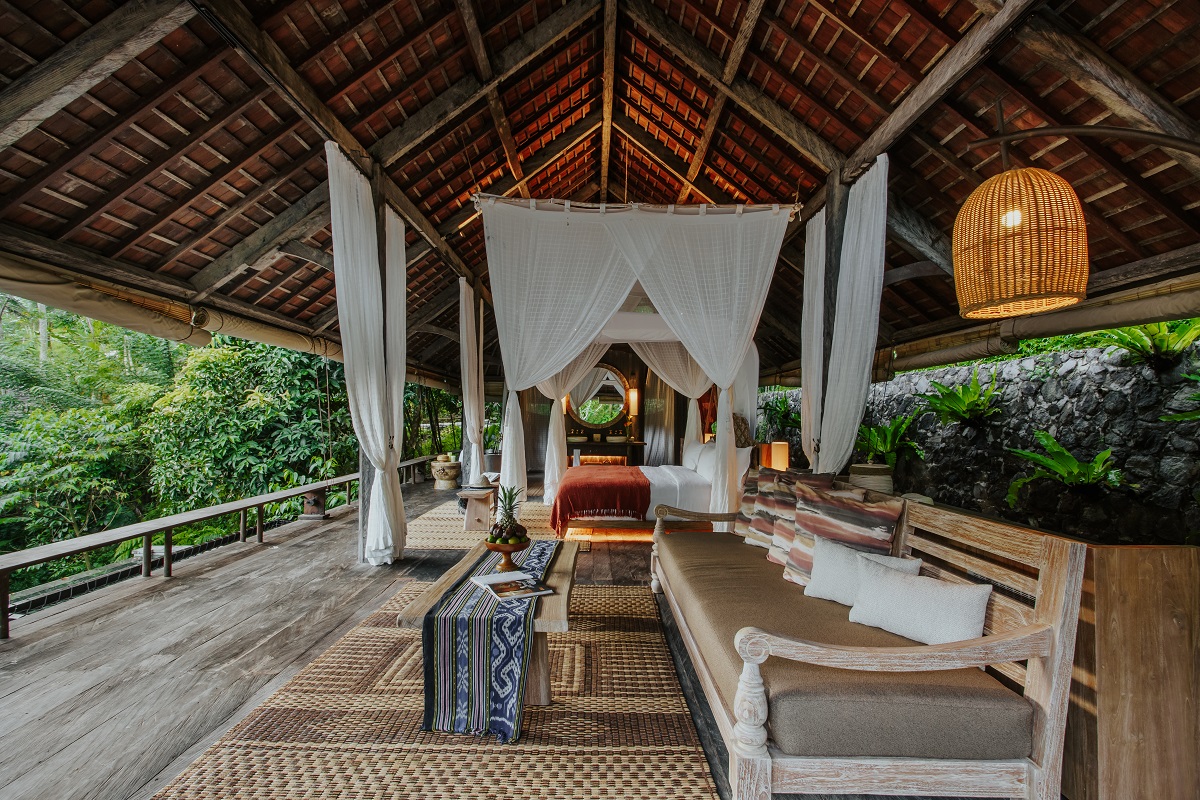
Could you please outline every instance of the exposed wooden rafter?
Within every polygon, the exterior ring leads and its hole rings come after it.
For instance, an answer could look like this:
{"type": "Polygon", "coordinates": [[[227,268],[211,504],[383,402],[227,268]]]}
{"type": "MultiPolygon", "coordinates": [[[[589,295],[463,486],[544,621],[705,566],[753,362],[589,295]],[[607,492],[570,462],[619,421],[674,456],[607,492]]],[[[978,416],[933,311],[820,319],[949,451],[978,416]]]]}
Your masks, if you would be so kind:
{"type": "Polygon", "coordinates": [[[603,122],[601,137],[600,164],[600,198],[602,202],[607,201],[608,197],[613,112],[616,75],[615,71],[617,36],[617,16],[618,4],[617,0],[604,0],[603,29],[603,79],[602,96],[603,122]]]}
{"type": "MultiPolygon", "coordinates": [[[[455,0],[455,5],[459,12],[470,47],[478,76],[482,82],[487,83],[493,78],[493,70],[482,33],[479,27],[472,0],[455,0]]],[[[511,126],[501,100],[497,84],[490,84],[486,92],[488,107],[502,144],[511,173],[520,181],[524,176],[518,150],[511,130],[511,126]]],[[[518,191],[527,199],[529,195],[526,184],[520,184],[518,191]]]]}
{"type": "MultiPolygon", "coordinates": [[[[765,4],[765,0],[751,0],[744,12],[737,34],[730,47],[721,77],[723,83],[728,87],[736,77],[742,60],[765,4]]],[[[702,169],[726,103],[727,95],[719,92],[714,98],[705,122],[704,128],[686,174],[686,184],[690,184],[694,182],[702,169]]],[[[685,185],[676,202],[682,203],[686,200],[688,189],[685,185]]]]}
{"type": "Polygon", "coordinates": [[[98,23],[85,31],[7,87],[0,96],[0,148],[8,147],[57,112],[194,16],[196,10],[185,0],[134,0],[120,6],[98,23]]]}
{"type": "MultiPolygon", "coordinates": [[[[473,272],[439,233],[434,225],[383,171],[381,165],[363,149],[362,144],[320,99],[314,89],[291,65],[287,57],[273,39],[255,25],[247,9],[237,0],[192,0],[210,21],[232,38],[238,48],[266,79],[277,85],[282,95],[324,135],[335,142],[367,175],[375,177],[387,203],[437,251],[440,258],[459,274],[474,284],[478,281],[473,272]]],[[[482,285],[479,290],[485,298],[490,298],[490,292],[482,285]]]]}

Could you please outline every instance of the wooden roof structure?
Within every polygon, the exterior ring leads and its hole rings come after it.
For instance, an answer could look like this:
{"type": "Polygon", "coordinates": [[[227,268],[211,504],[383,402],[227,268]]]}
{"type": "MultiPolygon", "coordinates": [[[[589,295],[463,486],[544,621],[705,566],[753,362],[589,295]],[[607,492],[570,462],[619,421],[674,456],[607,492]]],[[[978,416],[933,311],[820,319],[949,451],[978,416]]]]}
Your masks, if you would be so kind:
{"type": "MultiPolygon", "coordinates": [[[[0,0],[0,251],[40,262],[88,282],[115,284],[195,308],[204,306],[284,330],[337,340],[336,294],[322,141],[330,137],[354,154],[408,224],[410,370],[457,383],[457,277],[488,286],[482,226],[470,200],[474,192],[593,201],[763,203],[800,201],[806,208],[789,230],[757,337],[765,370],[789,368],[798,357],[803,221],[823,203],[829,176],[851,179],[883,151],[891,154],[886,285],[882,301],[881,344],[889,347],[971,326],[957,316],[948,239],[959,205],[978,184],[1001,169],[998,149],[967,146],[998,131],[997,105],[1009,130],[1051,125],[1100,124],[1146,128],[1200,140],[1200,9],[1194,0],[515,0],[132,0],[0,0]]],[[[1200,261],[1200,157],[1120,140],[1053,138],[1013,145],[1013,164],[1042,166],[1067,178],[1082,199],[1089,227],[1093,295],[1195,272],[1200,261]]],[[[500,370],[493,321],[487,320],[488,376],[500,370]]]]}

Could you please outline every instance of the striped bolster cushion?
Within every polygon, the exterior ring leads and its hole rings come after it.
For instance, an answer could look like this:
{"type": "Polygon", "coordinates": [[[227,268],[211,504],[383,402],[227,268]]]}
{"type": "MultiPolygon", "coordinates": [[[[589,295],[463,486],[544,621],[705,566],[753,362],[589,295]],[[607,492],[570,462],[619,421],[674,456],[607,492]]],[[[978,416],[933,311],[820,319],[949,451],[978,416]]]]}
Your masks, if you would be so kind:
{"type": "Polygon", "coordinates": [[[801,485],[821,489],[832,489],[833,475],[816,475],[795,470],[789,470],[780,474],[775,483],[774,500],[774,522],[772,530],[772,541],[767,559],[785,566],[795,531],[796,486],[801,485]]]}
{"type": "Polygon", "coordinates": [[[814,536],[830,539],[858,550],[883,554],[889,553],[896,526],[903,507],[903,500],[898,497],[876,502],[867,502],[861,489],[850,490],[824,491],[800,485],[796,487],[795,534],[788,550],[784,578],[800,585],[806,585],[811,574],[814,542],[814,536]]]}
{"type": "Polygon", "coordinates": [[[747,474],[737,517],[734,524],[734,530],[735,534],[742,536],[747,544],[764,547],[769,546],[769,537],[763,539],[758,533],[753,531],[751,526],[754,518],[755,508],[759,490],[758,485],[758,470],[751,469],[747,474]]]}

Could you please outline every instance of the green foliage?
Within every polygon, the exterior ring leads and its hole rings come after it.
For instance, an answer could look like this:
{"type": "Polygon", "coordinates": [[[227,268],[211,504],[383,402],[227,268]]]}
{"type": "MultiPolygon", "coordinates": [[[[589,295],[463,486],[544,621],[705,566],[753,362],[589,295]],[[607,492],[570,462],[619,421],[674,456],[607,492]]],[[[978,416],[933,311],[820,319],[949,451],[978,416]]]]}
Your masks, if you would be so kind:
{"type": "Polygon", "coordinates": [[[976,368],[970,382],[962,386],[949,387],[936,381],[931,382],[935,392],[918,396],[922,403],[920,407],[921,411],[935,413],[943,424],[960,423],[976,423],[1001,411],[997,404],[999,400],[995,371],[991,382],[986,388],[982,388],[978,378],[978,368],[976,368]]]}
{"type": "Polygon", "coordinates": [[[483,440],[482,444],[485,453],[496,453],[500,451],[502,439],[502,404],[497,402],[485,403],[485,423],[483,431],[483,440]]]}
{"type": "Polygon", "coordinates": [[[190,351],[173,387],[157,401],[145,427],[152,449],[151,487],[163,504],[163,513],[172,513],[325,479],[354,468],[357,451],[347,406],[343,368],[319,357],[218,336],[213,346],[190,351]]]}
{"type": "Polygon", "coordinates": [[[620,416],[624,409],[623,403],[592,398],[576,409],[581,419],[592,425],[602,426],[611,424],[620,416]]]}
{"type": "Polygon", "coordinates": [[[907,437],[908,426],[914,421],[915,415],[899,416],[889,422],[876,425],[860,425],[855,448],[864,453],[868,463],[875,463],[876,459],[882,457],[887,465],[894,468],[902,455],[911,454],[921,459],[925,456],[924,451],[907,437]]]}
{"type": "MultiPolygon", "coordinates": [[[[1160,420],[1168,422],[1180,422],[1196,420],[1200,419],[1200,408],[1196,408],[1191,410],[1179,413],[1161,416],[1160,420]]],[[[1191,395],[1187,399],[1192,402],[1200,404],[1200,391],[1191,395]]],[[[1189,374],[1184,377],[1190,380],[1200,383],[1200,374],[1189,374]]]]}
{"type": "Polygon", "coordinates": [[[760,409],[762,422],[761,439],[765,441],[780,439],[786,436],[789,429],[800,430],[802,425],[801,415],[793,411],[786,394],[780,393],[764,402],[760,409]]]}
{"type": "Polygon", "coordinates": [[[1111,449],[1100,452],[1090,461],[1081,462],[1061,445],[1053,436],[1044,431],[1035,431],[1034,436],[1045,451],[1046,455],[1015,448],[1008,448],[1010,452],[1034,464],[1036,468],[1031,475],[1019,477],[1011,483],[1006,499],[1010,507],[1015,508],[1020,489],[1030,482],[1044,478],[1056,481],[1066,486],[1096,486],[1105,485],[1117,489],[1123,482],[1121,471],[1115,468],[1111,449]]]}
{"type": "Polygon", "coordinates": [[[1118,328],[1097,333],[1096,337],[1101,346],[1111,346],[1127,351],[1135,361],[1147,364],[1157,371],[1166,371],[1178,364],[1187,350],[1200,338],[1200,318],[1175,322],[1163,322],[1137,326],[1118,328]]]}

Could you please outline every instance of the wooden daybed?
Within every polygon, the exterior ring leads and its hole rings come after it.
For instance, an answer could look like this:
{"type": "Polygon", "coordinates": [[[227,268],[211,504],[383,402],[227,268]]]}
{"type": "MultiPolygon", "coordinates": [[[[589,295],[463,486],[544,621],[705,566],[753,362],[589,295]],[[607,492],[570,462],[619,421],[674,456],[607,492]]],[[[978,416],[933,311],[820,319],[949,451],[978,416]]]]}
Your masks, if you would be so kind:
{"type": "Polygon", "coordinates": [[[893,544],[893,554],[924,558],[922,574],[953,582],[985,580],[994,585],[982,638],[938,646],[921,645],[888,632],[848,621],[848,607],[805,596],[801,588],[783,580],[780,567],[730,533],[669,532],[668,516],[730,522],[735,515],[697,514],[660,506],[652,556],[652,589],[666,594],[729,753],[729,777],[734,800],[768,800],[772,793],[870,793],[1059,799],[1064,731],[1085,558],[1084,544],[931,506],[906,503],[893,544]]]}

